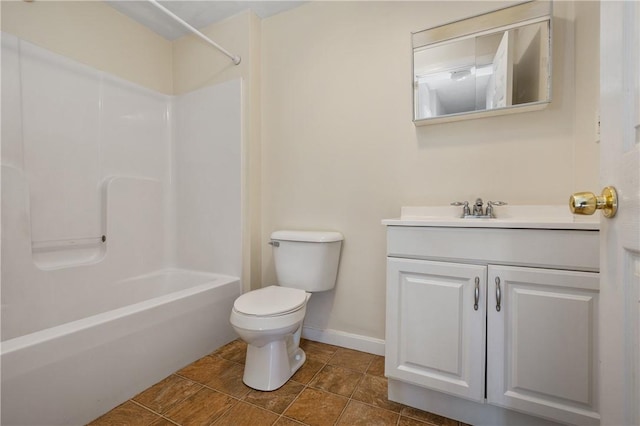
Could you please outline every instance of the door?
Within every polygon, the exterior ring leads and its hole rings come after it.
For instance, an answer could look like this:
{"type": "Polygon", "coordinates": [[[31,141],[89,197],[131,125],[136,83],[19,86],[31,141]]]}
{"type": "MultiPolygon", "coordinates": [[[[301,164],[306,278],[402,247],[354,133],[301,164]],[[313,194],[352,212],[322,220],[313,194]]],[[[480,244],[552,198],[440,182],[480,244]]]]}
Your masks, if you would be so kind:
{"type": "Polygon", "coordinates": [[[615,217],[601,220],[600,349],[601,362],[600,383],[602,425],[640,425],[640,310],[638,306],[640,290],[640,103],[639,89],[640,85],[640,2],[633,1],[615,2],[602,1],[601,6],[600,84],[601,142],[601,186],[612,185],[618,189],[619,209],[615,217]]]}
{"type": "Polygon", "coordinates": [[[598,273],[490,265],[488,273],[487,322],[487,399],[489,403],[570,424],[599,425],[597,375],[598,292],[599,280],[598,273]]]}
{"type": "Polygon", "coordinates": [[[487,109],[494,108],[502,108],[512,105],[513,76],[513,31],[505,31],[504,33],[493,60],[493,72],[487,90],[487,109]]]}
{"type": "Polygon", "coordinates": [[[476,401],[484,400],[486,284],[486,266],[406,259],[388,258],[387,275],[387,331],[385,372],[389,377],[476,401]]]}

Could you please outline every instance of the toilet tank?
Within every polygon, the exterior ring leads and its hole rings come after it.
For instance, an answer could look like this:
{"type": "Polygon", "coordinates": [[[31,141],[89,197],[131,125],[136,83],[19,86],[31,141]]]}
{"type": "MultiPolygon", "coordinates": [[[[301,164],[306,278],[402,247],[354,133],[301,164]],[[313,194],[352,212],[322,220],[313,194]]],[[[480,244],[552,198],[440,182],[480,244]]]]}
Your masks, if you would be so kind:
{"type": "Polygon", "coordinates": [[[335,286],[338,268],[341,246],[343,238],[342,234],[338,232],[323,231],[293,231],[284,230],[272,232],[271,236],[277,280],[279,286],[301,289],[308,292],[317,292],[330,290],[335,286]]]}

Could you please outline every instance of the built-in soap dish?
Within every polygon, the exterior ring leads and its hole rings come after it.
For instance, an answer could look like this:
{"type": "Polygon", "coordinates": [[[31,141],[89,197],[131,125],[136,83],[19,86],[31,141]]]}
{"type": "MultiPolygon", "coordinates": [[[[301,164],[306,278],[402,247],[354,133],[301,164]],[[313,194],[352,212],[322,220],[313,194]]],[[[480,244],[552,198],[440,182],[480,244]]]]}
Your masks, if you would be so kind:
{"type": "Polygon", "coordinates": [[[46,241],[36,241],[32,242],[32,258],[37,267],[45,270],[76,266],[86,264],[93,263],[103,258],[106,251],[106,235],[98,237],[81,238],[46,241]]]}

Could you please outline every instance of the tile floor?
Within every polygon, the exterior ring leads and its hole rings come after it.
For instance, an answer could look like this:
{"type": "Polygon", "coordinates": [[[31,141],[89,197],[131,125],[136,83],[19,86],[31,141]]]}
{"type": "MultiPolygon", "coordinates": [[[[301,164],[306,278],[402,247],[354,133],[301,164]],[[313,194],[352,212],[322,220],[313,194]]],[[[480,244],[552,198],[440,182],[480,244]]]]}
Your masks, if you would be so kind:
{"type": "Polygon", "coordinates": [[[282,388],[271,392],[256,391],[243,384],[242,379],[246,345],[238,339],[173,374],[92,422],[90,426],[123,425],[137,426],[208,425],[258,426],[333,425],[467,426],[456,421],[425,412],[387,400],[387,380],[384,376],[384,357],[302,339],[301,346],[308,356],[305,364],[282,388]]]}

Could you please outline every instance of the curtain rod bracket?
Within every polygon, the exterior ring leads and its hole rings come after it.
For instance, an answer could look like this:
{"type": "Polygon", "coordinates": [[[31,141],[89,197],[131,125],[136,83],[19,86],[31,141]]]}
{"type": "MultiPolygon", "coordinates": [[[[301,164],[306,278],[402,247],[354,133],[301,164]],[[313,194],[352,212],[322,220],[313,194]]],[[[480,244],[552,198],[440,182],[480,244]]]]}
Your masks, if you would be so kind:
{"type": "Polygon", "coordinates": [[[236,65],[240,64],[242,58],[238,55],[234,55],[212,40],[178,16],[165,7],[160,4],[157,0],[147,0],[152,4],[160,10],[180,24],[185,28],[209,44],[217,49],[226,56],[230,58],[233,62],[236,65]]]}

